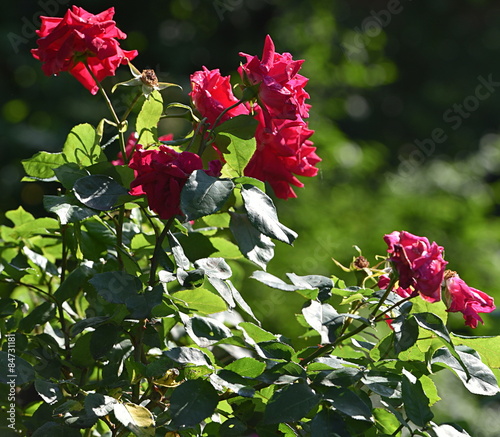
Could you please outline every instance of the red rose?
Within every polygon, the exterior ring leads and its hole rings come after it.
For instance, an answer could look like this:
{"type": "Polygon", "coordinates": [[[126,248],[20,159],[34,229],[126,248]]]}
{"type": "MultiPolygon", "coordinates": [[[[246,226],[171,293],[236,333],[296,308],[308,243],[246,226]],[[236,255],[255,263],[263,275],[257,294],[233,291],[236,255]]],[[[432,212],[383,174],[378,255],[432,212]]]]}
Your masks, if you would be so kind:
{"type": "Polygon", "coordinates": [[[313,166],[322,160],[315,153],[316,148],[312,146],[312,142],[308,140],[313,133],[304,122],[298,121],[275,119],[271,120],[271,128],[265,127],[261,110],[257,109],[255,118],[259,121],[256,133],[257,149],[244,171],[245,175],[269,182],[277,197],[285,199],[292,197],[297,197],[291,186],[303,187],[303,183],[298,180],[294,175],[311,177],[316,175],[319,170],[313,166]]]}
{"type": "Polygon", "coordinates": [[[404,289],[411,287],[421,295],[421,297],[430,302],[436,302],[440,300],[441,296],[441,286],[444,276],[444,270],[447,263],[442,257],[443,249],[434,242],[430,244],[427,238],[417,236],[405,231],[400,232],[396,231],[383,237],[388,245],[388,251],[390,259],[399,275],[399,285],[404,289]]]}
{"type": "Polygon", "coordinates": [[[309,95],[304,89],[308,79],[298,73],[304,60],[293,60],[292,55],[288,53],[279,54],[275,52],[275,47],[271,37],[267,35],[265,41],[262,58],[242,53],[240,55],[246,57],[247,62],[240,66],[238,70],[244,82],[248,82],[250,86],[259,85],[258,94],[259,102],[263,108],[266,125],[273,118],[300,120],[307,118],[310,105],[304,104],[309,95]]]}
{"type": "MultiPolygon", "coordinates": [[[[157,213],[161,219],[168,219],[177,215],[182,215],[180,208],[180,194],[189,176],[192,172],[203,168],[202,160],[197,154],[189,152],[178,152],[162,144],[158,149],[151,149],[145,150],[139,147],[133,154],[128,166],[134,170],[135,179],[131,183],[130,195],[146,195],[150,209],[157,213]]],[[[213,176],[217,176],[216,172],[220,171],[220,166],[215,163],[210,163],[210,171],[206,172],[213,176]]]]}
{"type": "Polygon", "coordinates": [[[114,76],[116,70],[120,64],[125,64],[139,54],[136,50],[126,51],[121,49],[117,40],[126,38],[126,34],[119,30],[112,18],[114,14],[114,8],[110,8],[102,13],[94,15],[74,5],[71,10],[68,10],[63,18],[41,16],[41,28],[36,33],[40,37],[37,41],[38,48],[31,51],[34,57],[43,63],[42,68],[45,74],[49,76],[58,74],[63,71],[67,71],[79,81],[93,94],[98,93],[98,87],[82,61],[86,61],[90,69],[99,81],[109,76],[114,76]]]}
{"type": "MultiPolygon", "coordinates": [[[[135,150],[141,147],[137,142],[138,138],[137,132],[132,132],[129,136],[125,145],[126,156],[130,159],[134,151],[135,150]]],[[[110,162],[114,165],[123,165],[125,164],[121,150],[117,155],[117,159],[110,162]]],[[[158,138],[159,141],[169,141],[173,140],[173,134],[167,134],[158,138]]]]}
{"type": "Polygon", "coordinates": [[[465,320],[465,324],[473,328],[477,327],[478,321],[484,323],[478,313],[487,313],[492,312],[495,308],[494,301],[492,297],[481,291],[468,286],[459,276],[456,272],[448,270],[445,273],[445,286],[444,299],[447,306],[447,311],[452,312],[462,312],[465,320]]]}
{"type": "MultiPolygon", "coordinates": [[[[204,66],[202,71],[198,71],[191,75],[191,82],[192,90],[189,94],[195,107],[200,113],[202,117],[206,117],[208,122],[212,128],[215,121],[220,114],[227,108],[238,102],[238,99],[234,96],[231,85],[229,76],[222,77],[218,69],[213,70],[209,70],[204,66]]],[[[242,104],[232,109],[225,114],[220,121],[221,122],[241,114],[249,114],[249,110],[242,104]]]]}

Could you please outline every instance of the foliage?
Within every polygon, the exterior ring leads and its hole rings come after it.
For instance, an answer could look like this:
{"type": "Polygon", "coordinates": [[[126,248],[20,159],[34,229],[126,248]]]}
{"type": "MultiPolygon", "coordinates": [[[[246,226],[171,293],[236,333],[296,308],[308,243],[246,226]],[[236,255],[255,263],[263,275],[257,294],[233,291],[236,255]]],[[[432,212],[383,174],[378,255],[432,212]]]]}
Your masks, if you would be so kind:
{"type": "MultiPolygon", "coordinates": [[[[109,143],[103,125],[79,124],[72,129],[59,153],[38,152],[23,163],[27,180],[59,183],[61,195],[44,197],[48,217],[36,218],[20,207],[5,214],[12,224],[1,227],[1,279],[16,287],[10,298],[0,299],[2,344],[0,380],[7,389],[13,377],[22,394],[35,390],[37,398],[17,407],[18,426],[25,435],[46,435],[167,436],[260,435],[376,436],[409,434],[426,436],[469,435],[458,425],[433,423],[433,408],[440,398],[432,375],[448,369],[470,393],[488,397],[498,393],[498,338],[462,337],[448,332],[446,305],[394,293],[398,273],[384,257],[373,268],[357,259],[346,269],[346,280],[315,273],[303,276],[289,272],[287,282],[266,271],[276,245],[293,244],[298,234],[283,223],[263,182],[242,174],[252,155],[244,147],[255,147],[255,141],[235,134],[234,118],[213,128],[199,129],[201,119],[188,110],[194,129],[187,137],[166,142],[180,153],[193,145],[208,153],[205,141],[222,139],[227,151],[221,177],[211,176],[200,168],[188,175],[180,194],[181,215],[161,219],[148,208],[147,198],[128,195],[135,176],[129,166],[110,164],[102,149],[109,143]],[[301,299],[294,316],[302,328],[300,339],[264,330],[245,296],[237,290],[239,266],[256,268],[251,278],[270,288],[270,293],[281,293],[301,299]],[[391,273],[391,284],[380,290],[379,277],[391,273]]],[[[111,120],[126,159],[124,135],[127,120],[152,148],[159,146],[159,119],[171,114],[158,90],[147,90],[147,98],[139,97],[132,102],[142,106],[136,118],[111,120]]],[[[256,129],[253,118],[237,119],[244,129],[256,129]]]]}

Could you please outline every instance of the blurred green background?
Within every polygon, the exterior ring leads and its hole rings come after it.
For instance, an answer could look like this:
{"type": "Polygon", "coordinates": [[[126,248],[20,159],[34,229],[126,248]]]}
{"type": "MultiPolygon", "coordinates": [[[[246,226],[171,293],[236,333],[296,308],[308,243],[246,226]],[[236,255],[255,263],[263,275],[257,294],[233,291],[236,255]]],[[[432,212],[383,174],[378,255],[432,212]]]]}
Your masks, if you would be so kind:
{"type": "MultiPolygon", "coordinates": [[[[234,74],[242,58],[237,53],[261,54],[265,34],[271,34],[278,52],[291,52],[295,59],[305,59],[301,73],[310,78],[307,89],[311,96],[310,127],[316,131],[313,139],[322,160],[318,177],[304,181],[307,187],[296,190],[299,198],[276,202],[282,222],[300,234],[293,248],[278,243],[275,257],[267,271],[285,279],[284,273],[342,275],[332,258],[347,265],[357,253],[352,246],[356,244],[373,264],[377,254],[385,254],[384,234],[403,229],[444,245],[449,268],[456,270],[467,283],[492,295],[500,302],[500,142],[497,112],[500,104],[500,4],[493,0],[361,0],[357,1],[239,0],[106,1],[82,0],[76,4],[95,14],[115,5],[117,26],[129,35],[122,47],[140,51],[134,63],[139,69],[154,68],[161,81],[180,83],[186,92],[164,91],[164,99],[186,100],[190,74],[204,66],[220,69],[223,75],[234,74]]],[[[59,151],[71,126],[85,121],[95,124],[106,115],[106,107],[66,73],[54,78],[45,77],[29,50],[35,46],[39,15],[62,16],[70,3],[64,0],[17,1],[3,7],[2,19],[0,102],[1,119],[0,176],[2,213],[19,205],[35,214],[42,214],[41,197],[55,188],[47,184],[21,183],[21,160],[40,150],[59,151]]],[[[298,327],[289,312],[300,312],[301,299],[266,288],[249,279],[242,286],[243,293],[258,306],[258,314],[267,329],[294,337],[298,327]]],[[[499,312],[484,316],[485,324],[473,332],[464,328],[461,315],[451,315],[450,326],[454,332],[471,335],[498,335],[499,312]]],[[[108,79],[107,87],[130,76],[124,67],[116,79],[108,79]]],[[[165,128],[180,133],[187,126],[173,123],[165,128]]]]}

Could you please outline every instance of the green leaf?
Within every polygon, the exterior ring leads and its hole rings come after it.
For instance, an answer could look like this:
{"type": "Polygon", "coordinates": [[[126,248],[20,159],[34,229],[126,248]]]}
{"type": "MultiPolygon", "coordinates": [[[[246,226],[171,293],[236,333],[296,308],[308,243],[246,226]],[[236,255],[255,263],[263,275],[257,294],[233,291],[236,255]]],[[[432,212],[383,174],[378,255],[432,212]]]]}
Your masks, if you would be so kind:
{"type": "Polygon", "coordinates": [[[196,266],[194,267],[203,269],[205,273],[208,277],[214,277],[220,279],[229,279],[232,274],[231,268],[223,258],[205,258],[197,260],[194,264],[196,266]]]}
{"type": "Polygon", "coordinates": [[[438,392],[433,380],[428,376],[424,374],[419,379],[423,389],[425,393],[429,400],[429,405],[432,406],[441,399],[438,394],[438,392]]]}
{"type": "Polygon", "coordinates": [[[76,163],[82,167],[86,167],[99,162],[107,160],[99,144],[99,137],[94,127],[89,124],[80,124],[73,128],[68,135],[62,150],[66,162],[71,163],[76,163]]]}
{"type": "Polygon", "coordinates": [[[279,222],[275,206],[271,198],[256,187],[252,186],[244,185],[241,191],[242,196],[249,220],[255,228],[265,235],[291,245],[297,237],[297,233],[283,225],[279,222]]]}
{"type": "Polygon", "coordinates": [[[89,175],[89,171],[86,169],[82,169],[78,164],[74,163],[67,163],[56,168],[54,168],[54,172],[57,178],[65,188],[69,190],[73,189],[74,183],[79,179],[89,175]]]}
{"type": "Polygon", "coordinates": [[[245,357],[236,360],[232,362],[225,366],[225,370],[228,370],[238,374],[239,375],[248,378],[256,378],[263,373],[266,367],[265,363],[250,357],[245,357]]]}
{"type": "Polygon", "coordinates": [[[0,374],[0,383],[6,384],[15,389],[15,387],[34,380],[35,378],[35,372],[31,364],[22,358],[14,354],[0,351],[0,368],[4,370],[0,374]]]}
{"type": "Polygon", "coordinates": [[[244,397],[252,398],[255,393],[255,389],[251,387],[244,381],[239,381],[241,378],[229,371],[221,370],[218,375],[214,373],[210,375],[210,381],[216,390],[221,391],[225,389],[244,397]],[[235,379],[240,382],[234,381],[235,379]]]}
{"type": "Polygon", "coordinates": [[[38,428],[36,430],[30,437],[81,437],[80,429],[73,428],[69,426],[49,421],[48,421],[38,428]]]}
{"type": "Polygon", "coordinates": [[[115,403],[113,410],[114,414],[117,420],[138,437],[155,437],[155,422],[151,412],[145,407],[131,403],[120,404],[122,403],[115,403]]]}
{"type": "Polygon", "coordinates": [[[188,334],[199,347],[207,347],[211,346],[219,341],[232,336],[230,329],[226,327],[223,323],[216,320],[198,316],[194,316],[183,321],[188,334]]]}
{"type": "Polygon", "coordinates": [[[269,287],[283,291],[291,292],[289,291],[295,291],[301,288],[301,286],[292,285],[285,282],[279,278],[267,272],[263,271],[254,271],[250,277],[250,278],[255,279],[269,287]]]}
{"type": "Polygon", "coordinates": [[[370,390],[384,398],[391,399],[400,399],[402,395],[401,392],[401,375],[387,372],[382,372],[370,371],[365,375],[363,376],[362,381],[370,390]]]}
{"type": "Polygon", "coordinates": [[[37,306],[23,319],[21,321],[19,325],[19,330],[25,332],[29,333],[37,326],[44,324],[55,317],[56,309],[56,305],[52,302],[44,302],[37,306]]]}
{"type": "Polygon", "coordinates": [[[419,329],[417,321],[413,317],[403,314],[394,319],[391,324],[394,330],[395,336],[395,340],[394,345],[396,353],[398,354],[403,351],[405,351],[411,347],[417,342],[419,335],[419,329]]]}
{"type": "Polygon", "coordinates": [[[111,351],[113,347],[118,341],[120,329],[117,325],[108,323],[98,326],[92,333],[90,344],[90,351],[94,359],[99,359],[106,355],[107,353],[111,351]]]}
{"type": "Polygon", "coordinates": [[[20,206],[15,210],[10,210],[5,213],[5,217],[9,219],[13,223],[15,227],[30,223],[35,219],[33,215],[26,211],[20,206]]]}
{"type": "Polygon", "coordinates": [[[252,345],[260,342],[271,341],[276,340],[277,336],[273,334],[250,322],[241,322],[238,326],[239,329],[243,330],[247,341],[249,341],[252,345]]]}
{"type": "Polygon", "coordinates": [[[74,194],[60,196],[48,195],[43,196],[43,204],[45,209],[49,212],[55,213],[58,217],[62,225],[63,224],[78,222],[97,214],[99,212],[81,205],[74,194]]]}
{"type": "Polygon", "coordinates": [[[421,383],[417,378],[403,368],[402,391],[402,397],[405,408],[405,411],[409,419],[418,426],[424,427],[434,416],[429,406],[430,402],[424,391],[421,383]]]}
{"type": "Polygon", "coordinates": [[[219,133],[216,141],[218,145],[223,141],[228,143],[226,147],[227,152],[222,154],[226,162],[222,170],[222,176],[232,178],[243,176],[244,170],[246,166],[252,157],[256,149],[256,141],[254,137],[247,139],[243,139],[229,133],[219,133]]]}
{"type": "Polygon", "coordinates": [[[98,393],[91,393],[86,396],[84,403],[85,409],[89,414],[93,414],[99,417],[102,417],[107,415],[114,410],[114,406],[119,402],[115,398],[105,395],[98,393]]]}
{"type": "Polygon", "coordinates": [[[183,364],[189,364],[199,366],[205,366],[211,368],[212,366],[210,358],[202,351],[198,349],[190,347],[186,347],[175,347],[163,352],[164,356],[165,355],[174,361],[183,364]]]}
{"type": "Polygon", "coordinates": [[[103,299],[111,303],[124,304],[130,296],[134,295],[143,288],[140,279],[125,272],[119,271],[115,271],[113,272],[106,272],[97,274],[91,279],[89,281],[94,287],[103,299]]]}
{"type": "Polygon", "coordinates": [[[92,275],[94,271],[92,268],[84,264],[82,264],[70,272],[54,293],[54,298],[60,303],[73,298],[79,293],[82,288],[87,282],[92,275]]]}
{"type": "Polygon", "coordinates": [[[447,424],[439,425],[432,424],[433,436],[438,437],[471,437],[469,433],[468,433],[462,428],[456,424],[450,425],[447,424]]]}
{"type": "Polygon", "coordinates": [[[63,395],[58,385],[51,382],[40,379],[36,379],[34,385],[36,390],[43,400],[47,403],[51,405],[62,399],[63,395]]]}
{"type": "Polygon", "coordinates": [[[459,345],[465,345],[475,350],[480,354],[482,361],[492,369],[500,369],[500,336],[487,337],[479,336],[473,337],[450,334],[454,344],[459,345]]]}
{"type": "Polygon", "coordinates": [[[231,178],[236,177],[243,176],[244,170],[254,153],[256,149],[255,130],[258,122],[252,116],[246,115],[240,115],[224,122],[214,130],[216,133],[216,143],[219,150],[223,153],[225,162],[222,172],[223,176],[231,178]]]}
{"type": "Polygon", "coordinates": [[[311,422],[311,436],[316,437],[342,437],[350,435],[347,430],[344,422],[341,416],[333,410],[323,408],[318,414],[316,414],[311,422]]]}
{"type": "Polygon", "coordinates": [[[274,244],[269,237],[258,231],[250,222],[246,214],[231,213],[230,229],[241,253],[248,259],[260,267],[266,269],[267,264],[274,256],[274,244]]]}
{"type": "Polygon", "coordinates": [[[189,310],[197,312],[201,314],[211,314],[227,310],[227,305],[220,297],[208,290],[201,288],[197,288],[195,289],[179,291],[171,295],[171,298],[187,306],[189,310]]]}
{"type": "Polygon", "coordinates": [[[239,177],[233,178],[233,182],[236,184],[245,185],[252,185],[264,192],[266,191],[264,182],[254,178],[246,176],[241,176],[243,177],[239,177]]]}
{"type": "Polygon", "coordinates": [[[81,203],[90,208],[101,211],[107,211],[112,209],[117,206],[117,203],[121,196],[125,196],[129,193],[125,188],[112,179],[111,177],[103,175],[90,175],[79,179],[75,182],[73,188],[75,196],[81,203]]]}
{"type": "Polygon", "coordinates": [[[145,100],[141,109],[137,117],[136,126],[135,130],[138,134],[138,138],[137,143],[147,146],[148,145],[156,142],[158,137],[157,126],[163,111],[163,100],[161,94],[156,90],[151,93],[150,98],[145,100]]]}
{"type": "Polygon", "coordinates": [[[426,312],[424,313],[417,313],[413,314],[413,316],[419,325],[423,328],[432,332],[442,339],[447,343],[451,343],[449,333],[440,317],[430,312],[426,312]]]}
{"type": "Polygon", "coordinates": [[[432,366],[438,364],[448,367],[455,372],[465,386],[471,393],[486,396],[493,396],[499,392],[498,384],[495,376],[489,367],[488,367],[478,358],[472,354],[456,350],[467,370],[471,377],[468,377],[461,364],[451,353],[449,349],[441,348],[434,352],[431,362],[432,366]]]}
{"type": "Polygon", "coordinates": [[[21,161],[27,176],[36,180],[53,180],[55,177],[55,169],[64,164],[65,164],[64,154],[60,153],[51,153],[42,151],[36,153],[33,157],[21,161]]]}
{"type": "Polygon", "coordinates": [[[300,383],[288,385],[282,389],[275,392],[267,405],[264,415],[264,423],[298,422],[311,410],[320,402],[320,396],[315,393],[308,385],[300,383]]]}
{"type": "Polygon", "coordinates": [[[264,342],[260,342],[255,345],[255,348],[259,356],[263,358],[272,360],[281,361],[290,361],[295,353],[292,347],[285,343],[277,341],[266,341],[264,342]]]}
{"type": "Polygon", "coordinates": [[[194,220],[201,217],[215,213],[221,209],[231,194],[234,187],[233,181],[226,179],[220,179],[207,175],[204,170],[195,170],[189,177],[184,186],[181,192],[181,201],[180,205],[181,209],[186,216],[188,220],[194,220]]]}
{"type": "Polygon", "coordinates": [[[216,408],[219,400],[217,392],[209,382],[199,379],[186,381],[178,387],[174,389],[170,399],[170,406],[169,410],[171,414],[173,425],[176,427],[191,427],[198,424],[203,420],[212,415],[216,408]]]}
{"type": "Polygon", "coordinates": [[[385,435],[395,435],[395,433],[398,429],[400,425],[398,419],[390,412],[382,408],[374,408],[372,412],[375,419],[376,427],[385,435]]]}
{"type": "Polygon", "coordinates": [[[373,421],[371,410],[371,407],[364,402],[357,394],[347,388],[331,387],[322,395],[331,405],[334,409],[356,420],[368,421],[369,422],[373,421]]]}
{"type": "Polygon", "coordinates": [[[90,344],[92,336],[92,332],[87,332],[78,338],[75,343],[72,350],[72,362],[77,366],[86,367],[90,367],[94,365],[94,360],[91,354],[90,348],[90,344]]]}
{"type": "Polygon", "coordinates": [[[336,337],[336,330],[342,326],[345,319],[345,317],[341,315],[329,304],[325,303],[323,304],[317,301],[313,300],[305,304],[302,309],[302,313],[306,321],[321,337],[321,343],[324,344],[330,343],[334,341],[336,337]]]}

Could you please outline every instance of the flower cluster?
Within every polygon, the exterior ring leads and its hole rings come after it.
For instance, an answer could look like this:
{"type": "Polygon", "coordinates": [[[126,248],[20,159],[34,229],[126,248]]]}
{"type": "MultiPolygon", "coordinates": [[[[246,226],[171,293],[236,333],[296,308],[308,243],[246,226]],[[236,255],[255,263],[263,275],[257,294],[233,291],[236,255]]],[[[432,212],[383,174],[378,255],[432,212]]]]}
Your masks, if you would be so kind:
{"type": "MultiPolygon", "coordinates": [[[[443,247],[439,246],[433,241],[432,245],[427,238],[417,236],[405,231],[396,231],[383,237],[388,246],[389,259],[397,275],[398,286],[393,290],[403,298],[413,297],[419,295],[424,299],[430,302],[436,302],[441,300],[441,290],[444,284],[444,301],[449,312],[462,312],[467,326],[475,328],[482,320],[478,313],[488,313],[495,309],[493,299],[485,293],[468,286],[456,273],[445,269],[448,262],[443,259],[443,247]]],[[[383,275],[378,282],[379,288],[386,289],[391,281],[387,275],[383,275]]]]}
{"type": "Polygon", "coordinates": [[[256,133],[257,150],[245,169],[245,175],[270,183],[277,197],[285,199],[297,196],[291,186],[303,187],[303,183],[298,180],[296,176],[314,177],[319,170],[314,166],[320,161],[309,139],[314,132],[308,128],[307,120],[310,105],[304,103],[309,96],[304,88],[308,79],[298,73],[303,61],[293,60],[290,53],[276,54],[271,36],[266,36],[262,58],[241,53],[248,61],[238,69],[243,82],[249,89],[256,88],[256,102],[245,102],[239,105],[231,87],[229,76],[221,76],[219,70],[209,70],[205,67],[191,76],[192,90],[190,94],[195,107],[213,128],[216,121],[222,122],[237,115],[248,114],[253,115],[258,122],[256,133]]]}
{"type": "Polygon", "coordinates": [[[42,68],[45,74],[49,76],[58,74],[67,70],[93,94],[97,93],[99,88],[92,75],[99,81],[109,76],[114,76],[116,70],[120,64],[126,64],[138,55],[137,50],[127,51],[121,49],[117,39],[125,39],[127,35],[117,28],[113,20],[114,8],[110,8],[100,14],[94,15],[75,5],[65,13],[63,18],[41,16],[41,28],[36,33],[40,37],[37,41],[38,48],[32,50],[32,55],[43,63],[42,68]]]}

